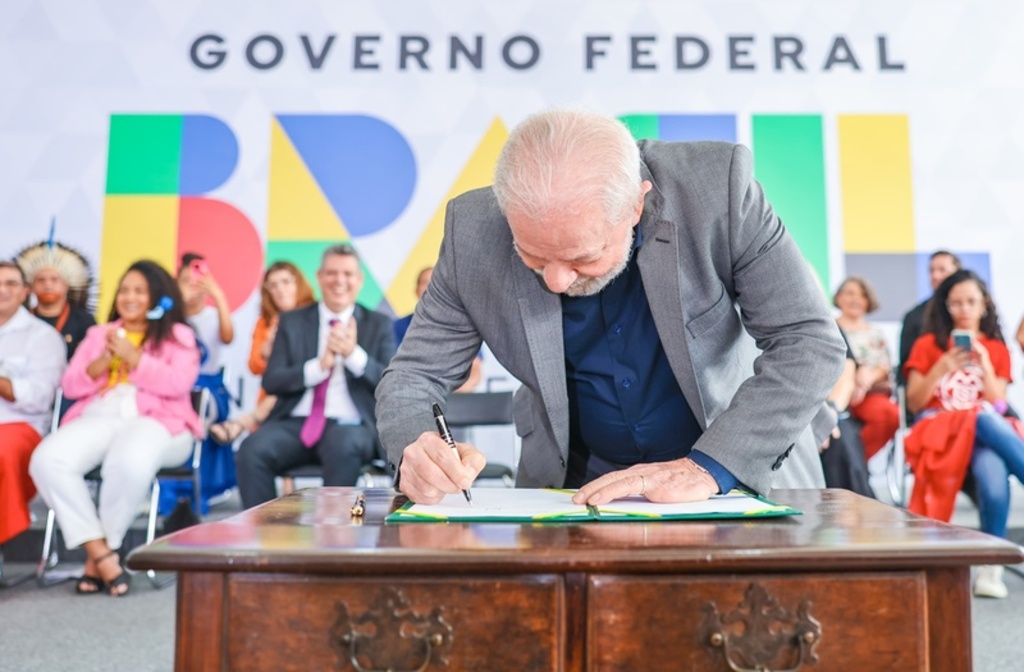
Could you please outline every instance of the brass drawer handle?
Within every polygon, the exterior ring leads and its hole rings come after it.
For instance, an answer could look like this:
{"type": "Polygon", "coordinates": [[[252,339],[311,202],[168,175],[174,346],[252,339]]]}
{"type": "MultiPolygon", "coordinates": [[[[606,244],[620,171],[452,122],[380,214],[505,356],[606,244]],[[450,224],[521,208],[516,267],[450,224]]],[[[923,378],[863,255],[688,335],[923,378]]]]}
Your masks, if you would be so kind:
{"type": "Polygon", "coordinates": [[[702,639],[714,649],[721,651],[732,672],[796,672],[806,664],[813,665],[819,660],[814,650],[821,637],[821,624],[809,614],[812,604],[809,600],[801,601],[794,614],[780,605],[761,584],[751,583],[742,602],[728,614],[720,615],[714,602],[705,603],[702,608],[705,615],[702,624],[702,639]],[[738,632],[732,632],[727,626],[741,622],[744,627],[738,632]],[[781,663],[787,667],[771,667],[781,659],[789,662],[781,663]]]}
{"type": "Polygon", "coordinates": [[[443,667],[449,666],[448,654],[453,638],[452,628],[443,618],[444,607],[435,607],[428,616],[420,615],[412,609],[408,600],[400,589],[388,587],[380,591],[368,610],[363,614],[354,618],[350,616],[347,604],[339,601],[335,606],[338,617],[329,632],[331,646],[343,661],[347,660],[357,672],[424,672],[432,661],[443,667]],[[417,641],[422,643],[422,657],[416,662],[409,664],[407,659],[416,653],[414,644],[411,648],[409,643],[417,641]],[[402,663],[407,667],[396,667],[402,663]]]}

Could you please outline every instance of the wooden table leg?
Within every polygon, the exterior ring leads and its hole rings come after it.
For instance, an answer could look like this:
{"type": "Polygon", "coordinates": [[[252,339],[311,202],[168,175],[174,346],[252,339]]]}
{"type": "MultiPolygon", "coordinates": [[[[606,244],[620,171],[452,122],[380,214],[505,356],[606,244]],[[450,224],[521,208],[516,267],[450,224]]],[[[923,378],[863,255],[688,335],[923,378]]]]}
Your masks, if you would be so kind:
{"type": "Polygon", "coordinates": [[[180,572],[178,578],[177,591],[175,669],[179,672],[214,672],[227,669],[226,659],[226,575],[221,573],[196,573],[180,572]]]}
{"type": "Polygon", "coordinates": [[[970,567],[958,567],[947,569],[932,569],[927,571],[928,581],[928,634],[930,669],[934,672],[950,672],[971,670],[973,665],[971,637],[970,567]]]}

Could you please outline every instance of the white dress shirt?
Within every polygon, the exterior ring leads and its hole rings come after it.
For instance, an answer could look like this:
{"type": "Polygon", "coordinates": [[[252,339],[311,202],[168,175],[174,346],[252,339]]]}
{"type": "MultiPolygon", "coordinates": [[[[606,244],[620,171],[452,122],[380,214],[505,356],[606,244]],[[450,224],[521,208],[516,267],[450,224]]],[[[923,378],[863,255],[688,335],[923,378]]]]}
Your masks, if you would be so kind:
{"type": "Polygon", "coordinates": [[[196,333],[201,356],[200,369],[200,374],[207,375],[213,375],[219,373],[222,368],[222,351],[225,346],[220,337],[220,320],[217,308],[210,306],[205,306],[200,312],[185,319],[196,333]]]}
{"type": "Polygon", "coordinates": [[[308,417],[312,408],[313,388],[330,376],[325,403],[325,417],[336,421],[341,424],[358,424],[361,420],[361,415],[356,407],[348,390],[344,368],[356,377],[360,377],[364,374],[368,358],[366,351],[359,344],[347,358],[336,356],[333,369],[325,372],[320,365],[320,357],[325,350],[330,330],[330,320],[336,320],[345,327],[353,317],[354,305],[338,314],[331,312],[321,301],[318,305],[318,316],[319,322],[317,356],[305,362],[303,369],[305,392],[292,413],[292,417],[308,417]]]}
{"type": "Polygon", "coordinates": [[[62,337],[55,328],[30,314],[25,308],[21,307],[9,320],[0,327],[0,375],[11,380],[15,400],[10,402],[0,398],[0,424],[22,422],[30,424],[41,435],[45,435],[49,428],[54,395],[66,365],[67,350],[62,337]]]}

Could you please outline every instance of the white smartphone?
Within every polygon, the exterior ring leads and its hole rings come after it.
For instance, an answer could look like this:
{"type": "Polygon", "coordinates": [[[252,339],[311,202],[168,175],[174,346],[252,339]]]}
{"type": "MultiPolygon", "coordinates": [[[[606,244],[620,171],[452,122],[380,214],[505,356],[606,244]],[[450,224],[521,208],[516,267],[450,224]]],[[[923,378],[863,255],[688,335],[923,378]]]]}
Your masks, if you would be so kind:
{"type": "Polygon", "coordinates": [[[970,330],[954,329],[951,333],[954,347],[959,348],[968,352],[972,350],[972,345],[973,336],[970,330]]]}

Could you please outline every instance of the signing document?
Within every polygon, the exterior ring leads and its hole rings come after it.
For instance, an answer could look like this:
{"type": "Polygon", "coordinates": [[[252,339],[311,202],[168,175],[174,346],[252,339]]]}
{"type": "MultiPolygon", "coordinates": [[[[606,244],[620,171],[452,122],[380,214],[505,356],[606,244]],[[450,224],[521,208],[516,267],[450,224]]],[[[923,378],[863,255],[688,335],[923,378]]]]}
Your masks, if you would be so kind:
{"type": "Polygon", "coordinates": [[[665,520],[702,520],[728,518],[775,517],[801,514],[797,510],[739,490],[723,495],[716,495],[705,501],[682,503],[653,503],[642,497],[627,497],[597,506],[588,506],[573,503],[572,497],[576,490],[554,489],[526,489],[474,488],[474,506],[470,506],[461,494],[448,495],[437,504],[430,505],[407,503],[387,517],[387,522],[562,522],[579,521],[583,522],[665,520]]]}

